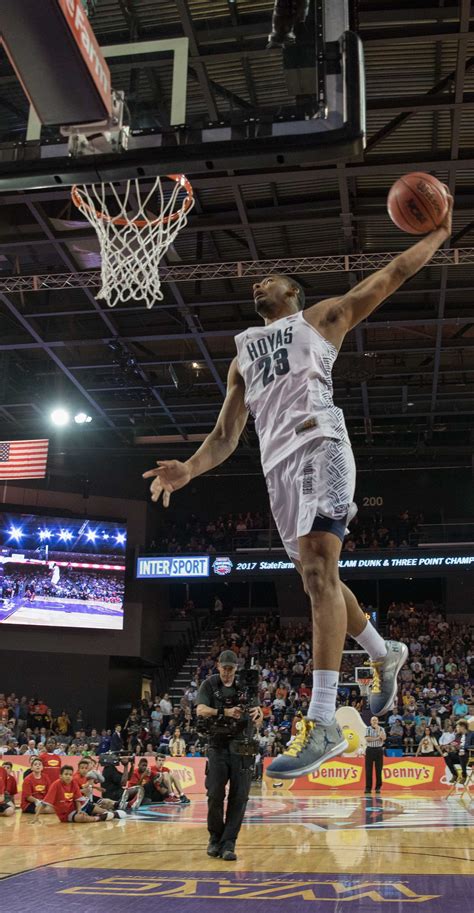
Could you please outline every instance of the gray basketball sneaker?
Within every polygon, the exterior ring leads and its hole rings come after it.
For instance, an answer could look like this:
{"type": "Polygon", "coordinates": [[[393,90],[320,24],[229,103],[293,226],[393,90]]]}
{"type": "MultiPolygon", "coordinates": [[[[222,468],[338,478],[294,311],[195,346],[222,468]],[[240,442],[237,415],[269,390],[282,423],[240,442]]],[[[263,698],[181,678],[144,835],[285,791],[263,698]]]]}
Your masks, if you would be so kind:
{"type": "Polygon", "coordinates": [[[370,666],[373,670],[373,680],[369,695],[369,704],[371,712],[377,716],[386,714],[392,707],[397,693],[398,684],[396,677],[408,658],[408,649],[406,645],[400,642],[392,641],[386,641],[387,655],[379,661],[371,661],[370,666]]]}
{"type": "Polygon", "coordinates": [[[275,758],[265,771],[268,776],[280,779],[292,779],[308,774],[320,767],[323,763],[340,754],[347,749],[348,745],[336,720],[328,724],[324,724],[303,718],[303,725],[295,738],[284,753],[275,758]]]}

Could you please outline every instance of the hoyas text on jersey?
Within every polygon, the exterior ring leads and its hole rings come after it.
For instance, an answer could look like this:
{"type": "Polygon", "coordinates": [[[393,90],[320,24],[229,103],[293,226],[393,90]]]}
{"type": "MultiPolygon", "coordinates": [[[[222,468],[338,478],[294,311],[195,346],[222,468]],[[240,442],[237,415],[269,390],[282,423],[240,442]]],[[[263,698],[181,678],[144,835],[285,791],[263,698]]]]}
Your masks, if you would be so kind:
{"type": "Polygon", "coordinates": [[[247,343],[246,347],[250,358],[252,362],[261,357],[272,353],[282,347],[291,344],[293,340],[293,328],[290,326],[283,330],[279,329],[274,332],[261,337],[254,342],[247,343]]]}

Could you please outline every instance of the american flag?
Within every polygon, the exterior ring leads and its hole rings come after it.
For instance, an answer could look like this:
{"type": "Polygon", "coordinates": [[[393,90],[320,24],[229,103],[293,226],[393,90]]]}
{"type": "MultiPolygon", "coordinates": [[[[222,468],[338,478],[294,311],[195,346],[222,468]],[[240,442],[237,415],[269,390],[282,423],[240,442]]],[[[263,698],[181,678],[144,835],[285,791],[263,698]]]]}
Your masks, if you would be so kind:
{"type": "Polygon", "coordinates": [[[49,443],[48,439],[0,442],[0,479],[8,480],[15,479],[23,479],[44,478],[46,474],[46,469],[49,443]]]}

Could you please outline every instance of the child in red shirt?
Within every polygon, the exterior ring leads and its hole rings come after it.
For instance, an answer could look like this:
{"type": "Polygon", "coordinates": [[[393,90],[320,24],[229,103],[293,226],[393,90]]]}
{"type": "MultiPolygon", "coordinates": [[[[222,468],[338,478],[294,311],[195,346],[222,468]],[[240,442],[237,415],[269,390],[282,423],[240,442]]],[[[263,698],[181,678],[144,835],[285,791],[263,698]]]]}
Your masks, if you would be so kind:
{"type": "Polygon", "coordinates": [[[13,800],[18,791],[18,787],[16,777],[12,774],[13,766],[11,762],[6,762],[1,766],[6,770],[7,774],[7,778],[6,793],[8,793],[9,797],[13,800]]]}
{"type": "MultiPolygon", "coordinates": [[[[94,762],[90,757],[79,761],[78,768],[73,777],[73,781],[77,783],[80,789],[82,794],[91,805],[102,811],[114,811],[118,809],[119,803],[102,796],[102,785],[104,778],[95,767],[94,762]],[[100,792],[100,796],[94,795],[94,789],[98,792],[100,792]]],[[[123,817],[122,815],[117,817],[123,817]]]]}
{"type": "Polygon", "coordinates": [[[0,817],[8,817],[15,814],[15,808],[13,802],[8,798],[7,788],[8,776],[6,770],[2,767],[0,767],[0,817]]]}
{"type": "Polygon", "coordinates": [[[59,775],[61,767],[61,757],[55,753],[57,746],[57,740],[53,737],[49,737],[46,742],[45,747],[46,750],[40,755],[48,778],[50,783],[59,778],[59,775]]]}
{"type": "Polygon", "coordinates": [[[39,814],[54,814],[54,809],[50,806],[42,804],[50,787],[50,780],[43,770],[43,761],[39,758],[33,758],[31,762],[31,772],[23,781],[21,801],[21,811],[27,813],[35,813],[39,805],[39,814]]]}
{"type": "MultiPolygon", "coordinates": [[[[73,779],[74,769],[69,765],[62,765],[60,773],[60,777],[51,784],[46,795],[44,802],[52,807],[61,822],[84,823],[111,820],[115,817],[123,817],[123,813],[102,811],[93,802],[85,802],[79,786],[73,779]]],[[[38,808],[35,813],[39,814],[38,808]]]]}

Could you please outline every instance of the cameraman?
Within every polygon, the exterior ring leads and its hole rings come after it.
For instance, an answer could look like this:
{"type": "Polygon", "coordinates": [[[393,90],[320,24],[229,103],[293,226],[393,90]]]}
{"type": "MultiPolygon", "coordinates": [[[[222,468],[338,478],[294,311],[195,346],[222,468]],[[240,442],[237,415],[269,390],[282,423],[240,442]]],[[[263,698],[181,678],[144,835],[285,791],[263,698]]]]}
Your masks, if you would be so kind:
{"type": "MultiPolygon", "coordinates": [[[[102,775],[103,780],[102,791],[103,798],[119,803],[119,809],[126,808],[129,797],[127,787],[130,765],[133,771],[134,758],[128,756],[124,757],[117,753],[109,752],[100,756],[99,760],[101,765],[103,766],[102,775]],[[117,769],[120,764],[123,768],[122,773],[117,769]]],[[[143,789],[140,796],[140,802],[143,797],[143,789]]]]}
{"type": "Polygon", "coordinates": [[[197,717],[211,721],[209,736],[208,759],[206,774],[206,786],[208,798],[208,828],[210,836],[207,853],[211,857],[220,857],[227,861],[236,860],[235,843],[243,820],[251,784],[253,761],[252,753],[245,755],[239,752],[248,740],[253,738],[256,726],[260,726],[263,719],[261,708],[256,706],[249,709],[247,717],[238,702],[240,698],[238,687],[235,682],[238,661],[235,652],[225,649],[219,657],[217,674],[211,676],[201,684],[197,697],[197,717]],[[229,787],[226,818],[224,822],[224,801],[227,782],[229,787]],[[215,733],[212,723],[217,723],[215,733]]]}

